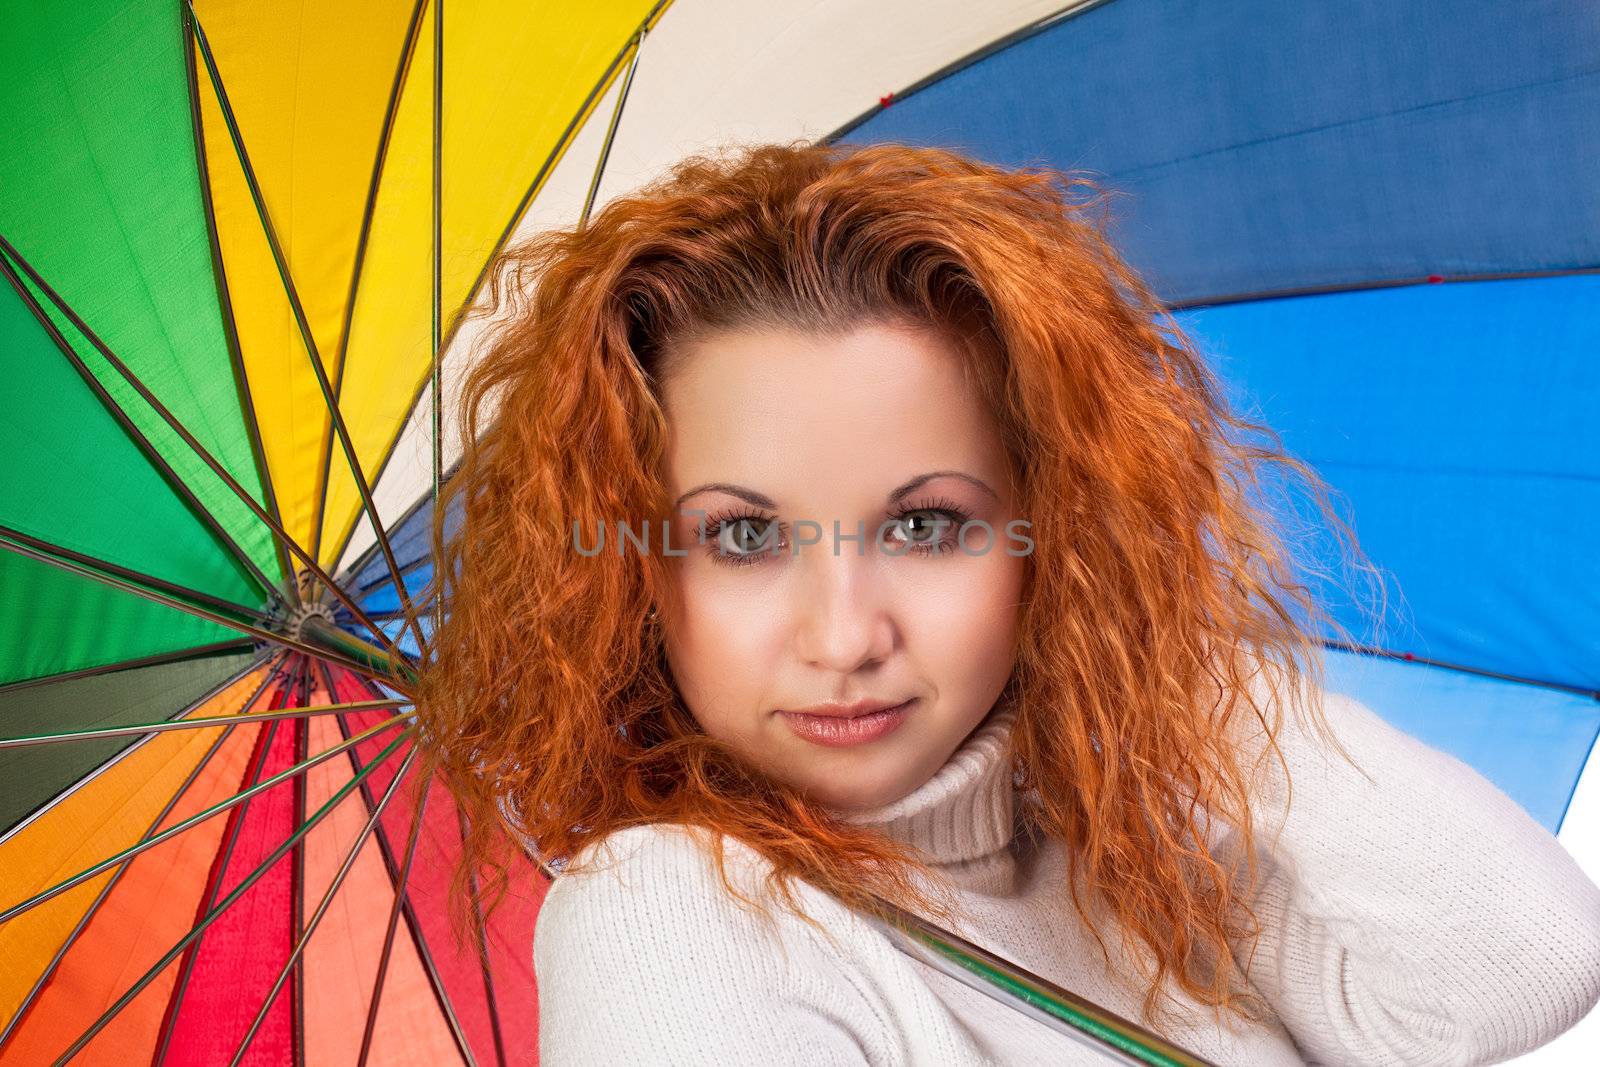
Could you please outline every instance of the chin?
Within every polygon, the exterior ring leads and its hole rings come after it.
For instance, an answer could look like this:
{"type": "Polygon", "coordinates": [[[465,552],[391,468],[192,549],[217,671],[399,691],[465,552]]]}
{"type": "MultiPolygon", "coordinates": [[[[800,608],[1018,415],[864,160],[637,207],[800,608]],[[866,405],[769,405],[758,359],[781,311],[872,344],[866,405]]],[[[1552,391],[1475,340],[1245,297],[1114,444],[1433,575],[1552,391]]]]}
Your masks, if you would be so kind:
{"type": "Polygon", "coordinates": [[[879,807],[898,799],[910,791],[910,787],[903,787],[897,782],[876,782],[844,790],[814,789],[813,794],[824,804],[832,808],[849,813],[857,812],[879,807]]]}

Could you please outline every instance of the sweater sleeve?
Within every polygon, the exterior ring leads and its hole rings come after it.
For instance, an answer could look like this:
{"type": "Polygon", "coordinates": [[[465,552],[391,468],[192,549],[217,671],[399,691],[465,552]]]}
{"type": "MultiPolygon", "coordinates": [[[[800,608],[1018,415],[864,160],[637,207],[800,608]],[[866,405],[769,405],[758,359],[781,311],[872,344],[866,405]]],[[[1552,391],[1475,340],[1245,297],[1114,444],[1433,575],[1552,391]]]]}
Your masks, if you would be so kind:
{"type": "MultiPolygon", "coordinates": [[[[1600,998],[1600,891],[1556,838],[1471,766],[1402,732],[1352,697],[1326,691],[1322,704],[1329,725],[1361,769],[1354,768],[1286,708],[1278,740],[1293,779],[1288,808],[1278,758],[1268,752],[1258,782],[1258,889],[1251,902],[1263,930],[1251,963],[1247,945],[1234,952],[1258,992],[1270,1002],[1310,1063],[1346,1065],[1471,1065],[1495,1063],[1538,1047],[1574,1025],[1600,998]]],[[[1223,848],[1237,859],[1237,831],[1228,832],[1223,848]]]]}
{"type": "MultiPolygon", "coordinates": [[[[782,913],[770,928],[740,906],[723,888],[712,856],[679,828],[649,826],[620,831],[605,842],[623,857],[616,865],[558,875],[539,911],[534,938],[540,1062],[555,1067],[611,1067],[616,1064],[699,1065],[709,1063],[758,1063],[768,1067],[901,1063],[889,1048],[882,1025],[837,960],[809,935],[810,927],[782,913]]],[[[730,873],[743,853],[736,842],[728,846],[730,873]]]]}

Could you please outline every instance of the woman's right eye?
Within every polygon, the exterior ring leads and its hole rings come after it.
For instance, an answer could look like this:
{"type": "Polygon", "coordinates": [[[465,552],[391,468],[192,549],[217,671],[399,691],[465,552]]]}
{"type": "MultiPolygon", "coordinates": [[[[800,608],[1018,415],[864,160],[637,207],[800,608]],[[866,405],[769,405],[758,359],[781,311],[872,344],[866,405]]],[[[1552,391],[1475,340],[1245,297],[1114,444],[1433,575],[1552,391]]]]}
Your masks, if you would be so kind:
{"type": "Polygon", "coordinates": [[[723,521],[717,526],[713,556],[721,561],[741,565],[754,562],[761,554],[775,551],[774,542],[778,534],[778,526],[770,520],[756,517],[743,517],[723,521]]]}

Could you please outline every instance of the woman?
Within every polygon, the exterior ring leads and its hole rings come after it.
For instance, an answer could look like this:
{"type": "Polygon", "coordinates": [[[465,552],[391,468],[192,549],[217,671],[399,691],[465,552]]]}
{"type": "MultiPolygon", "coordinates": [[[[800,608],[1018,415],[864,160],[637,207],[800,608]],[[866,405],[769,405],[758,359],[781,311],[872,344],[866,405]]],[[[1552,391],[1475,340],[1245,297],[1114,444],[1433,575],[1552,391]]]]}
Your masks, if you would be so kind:
{"type": "Polygon", "coordinates": [[[1103,196],[1087,181],[1046,169],[1005,170],[937,149],[786,144],[687,160],[654,186],[612,202],[581,230],[550,232],[502,257],[492,295],[505,319],[465,387],[464,458],[446,493],[465,505],[460,536],[434,529],[452,606],[419,700],[432,758],[469,811],[474,858],[494,864],[509,829],[560,868],[534,933],[542,1063],[1016,1064],[1105,1062],[1098,1052],[901,953],[867,916],[903,906],[1219,1064],[1489,1064],[1551,1040],[1600,998],[1600,893],[1549,833],[1478,773],[1323,687],[1313,623],[1329,620],[1295,581],[1280,539],[1248,497],[1268,463],[1311,484],[1322,511],[1347,535],[1310,468],[1241,434],[1264,429],[1230,414],[1197,352],[1104,239],[1103,196]]]}

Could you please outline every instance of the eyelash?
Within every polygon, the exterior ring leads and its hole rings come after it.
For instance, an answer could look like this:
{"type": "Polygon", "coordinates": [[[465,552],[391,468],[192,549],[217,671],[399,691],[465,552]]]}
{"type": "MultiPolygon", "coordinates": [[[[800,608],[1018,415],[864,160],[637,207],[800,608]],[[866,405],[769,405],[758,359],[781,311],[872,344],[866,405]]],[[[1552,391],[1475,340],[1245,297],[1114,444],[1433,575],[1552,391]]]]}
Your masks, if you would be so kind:
{"type": "MultiPolygon", "coordinates": [[[[705,518],[708,555],[718,563],[736,568],[752,565],[772,552],[764,546],[745,554],[723,552],[718,546],[722,530],[743,521],[772,523],[773,519],[757,511],[736,508],[725,512],[709,515],[705,518]]],[[[895,522],[903,521],[908,516],[923,512],[934,512],[952,520],[951,526],[958,529],[970,519],[970,514],[957,503],[941,497],[913,506],[906,507],[888,516],[895,522]]],[[[934,542],[909,542],[908,552],[926,556],[942,555],[954,546],[945,539],[934,542]]],[[[779,524],[779,536],[786,536],[788,532],[786,525],[779,524]]]]}

